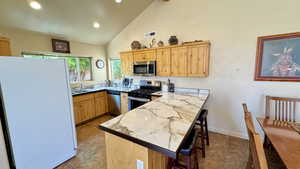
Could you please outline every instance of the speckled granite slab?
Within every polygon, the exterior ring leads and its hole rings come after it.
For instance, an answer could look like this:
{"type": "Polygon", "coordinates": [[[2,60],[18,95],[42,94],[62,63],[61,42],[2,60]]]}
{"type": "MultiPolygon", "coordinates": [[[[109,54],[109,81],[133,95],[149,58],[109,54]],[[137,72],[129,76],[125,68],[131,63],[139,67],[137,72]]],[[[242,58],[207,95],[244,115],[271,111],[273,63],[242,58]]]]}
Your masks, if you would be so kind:
{"type": "Polygon", "coordinates": [[[100,129],[119,136],[160,152],[172,157],[176,157],[176,154],[181,144],[188,134],[192,126],[199,114],[199,110],[201,109],[208,98],[209,94],[208,92],[206,93],[202,93],[190,95],[170,93],[161,93],[162,97],[146,104],[125,114],[119,116],[100,125],[100,129]]]}

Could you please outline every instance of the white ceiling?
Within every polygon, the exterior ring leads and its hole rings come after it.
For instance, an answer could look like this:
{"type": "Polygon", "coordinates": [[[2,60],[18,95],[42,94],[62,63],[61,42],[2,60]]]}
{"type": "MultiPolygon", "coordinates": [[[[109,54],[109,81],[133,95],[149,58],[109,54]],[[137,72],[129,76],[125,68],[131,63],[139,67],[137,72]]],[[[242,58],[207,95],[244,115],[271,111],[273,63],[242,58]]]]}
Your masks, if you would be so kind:
{"type": "Polygon", "coordinates": [[[44,8],[41,10],[34,10],[29,7],[27,0],[0,0],[0,25],[44,33],[72,40],[93,44],[106,44],[111,40],[128,24],[144,10],[153,0],[125,0],[120,4],[115,3],[115,0],[39,0],[44,8]],[[93,21],[98,21],[101,25],[100,29],[93,28],[93,21]]]}

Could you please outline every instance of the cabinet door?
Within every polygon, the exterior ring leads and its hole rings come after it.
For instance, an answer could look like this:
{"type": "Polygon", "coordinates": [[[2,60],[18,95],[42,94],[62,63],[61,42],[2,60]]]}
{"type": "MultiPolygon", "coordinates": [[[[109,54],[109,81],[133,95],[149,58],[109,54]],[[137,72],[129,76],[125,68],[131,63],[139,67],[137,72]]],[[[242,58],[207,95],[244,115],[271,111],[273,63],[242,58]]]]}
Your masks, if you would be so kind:
{"type": "Polygon", "coordinates": [[[93,94],[88,94],[80,96],[75,96],[73,99],[74,107],[75,119],[75,123],[77,124],[86,121],[95,117],[95,100],[93,94]]]}
{"type": "Polygon", "coordinates": [[[128,93],[121,93],[121,113],[123,114],[128,112],[128,93]]]}
{"type": "Polygon", "coordinates": [[[187,76],[187,47],[173,47],[175,48],[171,48],[171,75],[174,76],[187,76]]]}
{"type": "Polygon", "coordinates": [[[160,76],[170,76],[171,72],[171,50],[170,48],[167,48],[163,49],[157,49],[156,55],[157,59],[157,75],[160,76]]]}
{"type": "Polygon", "coordinates": [[[121,62],[122,74],[126,76],[131,76],[133,73],[133,53],[131,52],[127,52],[125,53],[121,53],[121,62]]]}
{"type": "Polygon", "coordinates": [[[107,102],[107,93],[105,92],[98,92],[100,93],[96,93],[95,96],[95,109],[96,113],[95,111],[96,116],[99,116],[105,114],[107,111],[108,113],[107,102]]]}
{"type": "Polygon", "coordinates": [[[133,57],[134,55],[134,62],[140,62],[155,61],[156,59],[156,52],[153,48],[153,50],[142,51],[138,51],[134,52],[133,57]]]}
{"type": "Polygon", "coordinates": [[[148,50],[150,51],[146,51],[146,61],[156,61],[156,50],[148,50]]]}
{"type": "Polygon", "coordinates": [[[147,61],[146,57],[147,58],[146,52],[134,52],[133,56],[134,58],[134,62],[143,62],[147,61]]]}
{"type": "Polygon", "coordinates": [[[8,39],[4,38],[1,38],[0,36],[0,56],[11,56],[10,41],[8,39]]]}
{"type": "Polygon", "coordinates": [[[188,49],[188,76],[193,77],[204,77],[208,76],[208,63],[209,61],[208,57],[209,53],[209,46],[205,45],[198,45],[196,46],[190,46],[188,49]]]}

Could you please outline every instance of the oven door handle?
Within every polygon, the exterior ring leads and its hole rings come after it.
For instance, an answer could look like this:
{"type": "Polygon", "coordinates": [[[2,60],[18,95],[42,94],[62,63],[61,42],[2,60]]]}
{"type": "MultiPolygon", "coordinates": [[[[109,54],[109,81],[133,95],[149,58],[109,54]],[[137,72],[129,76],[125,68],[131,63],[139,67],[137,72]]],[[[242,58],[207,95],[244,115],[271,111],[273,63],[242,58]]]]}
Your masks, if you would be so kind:
{"type": "Polygon", "coordinates": [[[150,99],[142,98],[130,97],[129,95],[128,99],[131,100],[143,102],[150,102],[151,100],[150,99]]]}

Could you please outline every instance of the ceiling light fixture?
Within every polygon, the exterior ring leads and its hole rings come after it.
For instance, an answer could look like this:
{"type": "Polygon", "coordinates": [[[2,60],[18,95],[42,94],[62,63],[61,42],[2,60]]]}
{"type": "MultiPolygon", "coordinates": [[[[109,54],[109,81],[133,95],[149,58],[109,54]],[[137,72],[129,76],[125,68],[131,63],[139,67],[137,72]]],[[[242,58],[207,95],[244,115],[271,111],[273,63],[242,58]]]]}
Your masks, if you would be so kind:
{"type": "Polygon", "coordinates": [[[42,5],[40,4],[41,3],[36,0],[33,0],[29,1],[29,3],[30,7],[36,10],[38,10],[42,9],[42,5]]]}
{"type": "Polygon", "coordinates": [[[121,3],[123,1],[121,0],[115,0],[116,3],[121,3]]]}
{"type": "Polygon", "coordinates": [[[99,27],[100,29],[100,24],[98,22],[94,22],[93,25],[93,27],[98,29],[99,27]]]}

